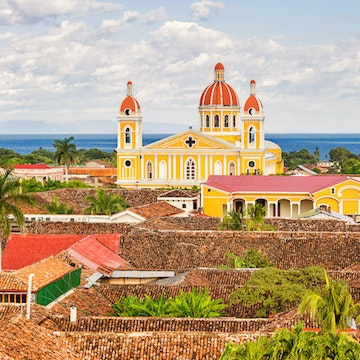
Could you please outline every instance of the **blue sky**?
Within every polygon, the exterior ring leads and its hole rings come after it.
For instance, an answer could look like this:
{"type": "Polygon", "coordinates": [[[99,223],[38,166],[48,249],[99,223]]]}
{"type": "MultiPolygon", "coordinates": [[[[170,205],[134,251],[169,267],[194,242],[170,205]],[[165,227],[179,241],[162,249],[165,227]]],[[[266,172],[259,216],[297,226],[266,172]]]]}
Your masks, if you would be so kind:
{"type": "Polygon", "coordinates": [[[198,124],[198,103],[202,90],[213,81],[213,69],[218,60],[225,65],[225,79],[238,93],[242,105],[249,93],[249,81],[254,78],[257,83],[257,95],[263,101],[267,133],[323,132],[328,133],[360,133],[359,119],[360,103],[360,29],[358,23],[360,0],[259,0],[255,2],[248,0],[149,1],[61,0],[0,0],[0,133],[116,133],[116,118],[119,106],[126,93],[126,82],[131,79],[135,96],[141,105],[145,132],[176,132],[198,124]]]}

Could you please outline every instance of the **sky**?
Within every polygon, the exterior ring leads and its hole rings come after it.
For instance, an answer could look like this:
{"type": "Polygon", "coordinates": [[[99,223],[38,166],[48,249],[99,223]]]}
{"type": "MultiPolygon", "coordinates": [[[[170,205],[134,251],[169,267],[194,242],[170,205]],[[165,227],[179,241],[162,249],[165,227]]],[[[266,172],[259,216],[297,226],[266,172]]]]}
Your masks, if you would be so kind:
{"type": "Polygon", "coordinates": [[[141,105],[144,133],[173,133],[199,127],[198,105],[201,93],[214,79],[214,67],[218,61],[225,66],[225,80],[237,91],[241,107],[249,95],[249,83],[253,78],[256,82],[256,92],[263,104],[265,116],[265,132],[270,133],[360,133],[360,28],[359,24],[360,0],[192,0],[4,0],[0,0],[0,134],[54,133],[59,134],[94,133],[116,133],[118,108],[126,95],[126,84],[130,79],[133,84],[133,94],[141,105]]]}

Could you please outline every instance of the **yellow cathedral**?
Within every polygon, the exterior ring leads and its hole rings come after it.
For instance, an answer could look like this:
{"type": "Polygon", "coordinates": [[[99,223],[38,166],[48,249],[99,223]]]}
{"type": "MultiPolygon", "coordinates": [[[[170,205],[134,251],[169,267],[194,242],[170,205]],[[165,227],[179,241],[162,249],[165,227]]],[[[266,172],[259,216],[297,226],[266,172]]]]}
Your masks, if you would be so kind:
{"type": "Polygon", "coordinates": [[[118,124],[117,145],[117,185],[126,188],[192,187],[197,186],[206,181],[210,175],[270,175],[283,173],[282,149],[276,144],[265,139],[265,117],[262,103],[256,94],[256,83],[252,79],[250,83],[250,94],[241,110],[238,96],[234,89],[225,81],[223,64],[217,63],[214,69],[214,81],[204,89],[200,97],[199,106],[199,131],[190,128],[184,132],[167,137],[147,145],[142,146],[142,116],[140,104],[133,95],[132,82],[128,80],[127,87],[127,95],[120,105],[117,120],[118,124]]]}

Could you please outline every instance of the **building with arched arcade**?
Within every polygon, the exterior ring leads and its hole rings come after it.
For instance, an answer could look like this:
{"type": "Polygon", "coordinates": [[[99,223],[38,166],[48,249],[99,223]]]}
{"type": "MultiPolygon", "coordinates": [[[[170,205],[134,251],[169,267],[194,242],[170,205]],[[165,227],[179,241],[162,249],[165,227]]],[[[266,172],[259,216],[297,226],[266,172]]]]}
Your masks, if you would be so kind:
{"type": "Polygon", "coordinates": [[[121,103],[117,119],[117,185],[128,188],[147,187],[153,188],[160,187],[187,187],[198,186],[212,175],[224,175],[233,176],[245,174],[256,174],[267,175],[283,173],[282,151],[278,145],[265,139],[265,117],[262,103],[256,94],[256,84],[253,79],[250,83],[250,93],[242,108],[236,91],[225,80],[225,72],[223,64],[217,63],[214,69],[214,81],[202,91],[199,102],[199,130],[189,129],[181,133],[170,136],[145,146],[142,143],[142,115],[140,103],[133,95],[133,86],[131,80],[127,84],[127,94],[121,103]]]}
{"type": "Polygon", "coordinates": [[[222,217],[232,210],[244,211],[251,205],[259,203],[265,207],[267,217],[296,217],[311,210],[319,208],[325,208],[338,213],[352,216],[360,213],[360,180],[343,175],[317,175],[313,176],[211,176],[201,187],[201,196],[204,213],[210,216],[222,217]]]}

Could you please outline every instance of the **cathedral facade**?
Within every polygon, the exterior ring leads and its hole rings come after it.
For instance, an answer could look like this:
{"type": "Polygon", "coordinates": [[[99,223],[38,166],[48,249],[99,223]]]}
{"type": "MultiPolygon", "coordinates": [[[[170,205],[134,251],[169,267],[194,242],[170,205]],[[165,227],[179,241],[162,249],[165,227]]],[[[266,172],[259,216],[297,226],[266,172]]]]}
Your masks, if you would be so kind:
{"type": "Polygon", "coordinates": [[[127,84],[127,95],[120,105],[117,120],[118,124],[117,153],[117,185],[127,188],[138,188],[189,187],[198,186],[207,180],[210,175],[270,175],[283,173],[282,149],[276,144],[265,139],[264,123],[265,119],[262,103],[256,94],[256,84],[253,79],[250,83],[250,94],[241,109],[238,96],[234,89],[225,81],[224,66],[219,62],[214,69],[214,81],[204,89],[200,97],[199,106],[199,130],[189,129],[183,132],[165,138],[145,146],[142,145],[142,116],[140,104],[133,95],[131,80],[127,84]]]}

